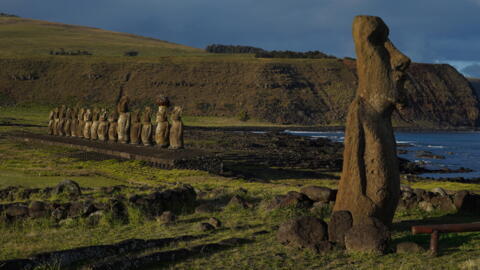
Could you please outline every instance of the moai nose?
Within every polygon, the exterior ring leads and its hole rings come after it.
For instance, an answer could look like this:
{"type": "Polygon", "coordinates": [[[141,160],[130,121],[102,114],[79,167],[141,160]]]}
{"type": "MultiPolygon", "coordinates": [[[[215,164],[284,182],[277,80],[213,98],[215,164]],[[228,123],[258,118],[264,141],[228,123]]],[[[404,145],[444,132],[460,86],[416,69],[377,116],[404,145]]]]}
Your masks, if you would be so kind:
{"type": "Polygon", "coordinates": [[[391,42],[391,41],[387,40],[385,44],[385,48],[386,48],[390,55],[390,59],[392,70],[399,71],[404,71],[407,69],[411,62],[411,60],[397,49],[396,48],[391,42]]]}

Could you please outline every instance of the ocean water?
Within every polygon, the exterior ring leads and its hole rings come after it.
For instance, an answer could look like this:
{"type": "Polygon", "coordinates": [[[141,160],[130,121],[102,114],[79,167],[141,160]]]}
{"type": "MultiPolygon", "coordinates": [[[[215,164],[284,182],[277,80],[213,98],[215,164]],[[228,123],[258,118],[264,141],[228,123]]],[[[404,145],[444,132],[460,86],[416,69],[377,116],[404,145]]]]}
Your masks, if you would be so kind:
{"type": "MultiPolygon", "coordinates": [[[[395,135],[399,149],[407,150],[407,154],[400,154],[399,156],[415,162],[423,163],[428,169],[440,169],[444,168],[457,169],[461,167],[468,168],[475,171],[467,173],[445,173],[421,174],[426,177],[441,178],[459,177],[470,178],[476,178],[480,177],[480,132],[396,132],[395,135]],[[428,151],[436,155],[440,155],[445,157],[445,159],[422,158],[417,157],[417,151],[428,151]]],[[[284,132],[300,136],[307,136],[313,138],[328,138],[335,141],[343,142],[345,133],[341,131],[333,132],[291,131],[287,130],[284,132]]]]}

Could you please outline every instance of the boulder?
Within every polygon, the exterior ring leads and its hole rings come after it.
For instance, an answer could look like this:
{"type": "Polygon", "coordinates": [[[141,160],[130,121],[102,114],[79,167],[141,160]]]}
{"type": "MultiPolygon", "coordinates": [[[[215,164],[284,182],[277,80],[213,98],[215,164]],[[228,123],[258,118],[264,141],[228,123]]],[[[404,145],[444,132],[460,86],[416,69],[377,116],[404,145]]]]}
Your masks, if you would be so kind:
{"type": "Polygon", "coordinates": [[[276,208],[285,208],[289,207],[298,208],[310,208],[314,202],[311,200],[305,195],[301,193],[293,191],[289,191],[286,195],[279,203],[276,208]]]}
{"type": "Polygon", "coordinates": [[[157,218],[157,222],[158,221],[163,224],[170,224],[176,221],[176,216],[170,211],[165,211],[157,218]]]}
{"type": "Polygon", "coordinates": [[[41,201],[35,201],[31,202],[28,209],[29,215],[32,218],[36,218],[47,217],[49,213],[48,212],[48,205],[45,203],[41,201]]]}
{"type": "Polygon", "coordinates": [[[65,193],[71,196],[77,196],[81,195],[81,189],[79,185],[79,184],[74,181],[70,180],[66,179],[68,180],[64,180],[61,182],[54,188],[53,193],[53,194],[57,195],[63,193],[65,193]]]}
{"type": "Polygon", "coordinates": [[[215,229],[215,227],[209,223],[199,223],[198,227],[199,231],[205,232],[210,231],[216,230],[215,229]]]}
{"type": "Polygon", "coordinates": [[[29,213],[29,209],[25,205],[19,204],[12,204],[6,207],[6,216],[10,218],[20,218],[27,217],[29,213]]]}
{"type": "Polygon", "coordinates": [[[335,201],[336,193],[337,192],[327,187],[313,186],[305,186],[307,187],[303,187],[300,191],[300,193],[304,194],[311,200],[316,202],[318,201],[322,202],[326,202],[335,201]]]}
{"type": "Polygon", "coordinates": [[[437,188],[432,189],[431,192],[435,193],[441,196],[448,196],[447,192],[444,189],[440,187],[435,187],[437,188]]]}
{"type": "Polygon", "coordinates": [[[295,247],[304,248],[308,248],[313,249],[319,251],[324,250],[328,245],[324,243],[327,238],[327,224],[321,220],[313,217],[305,216],[290,220],[284,223],[280,226],[276,235],[277,239],[280,243],[295,247]]]}
{"type": "Polygon", "coordinates": [[[352,252],[364,252],[376,254],[380,255],[386,253],[390,239],[390,233],[387,227],[379,220],[375,218],[365,218],[365,219],[354,225],[352,227],[345,235],[345,244],[347,251],[352,252]]]}
{"type": "Polygon", "coordinates": [[[425,252],[425,249],[416,243],[412,242],[402,242],[396,245],[396,253],[401,254],[408,254],[406,253],[416,254],[425,252]]]}
{"type": "Polygon", "coordinates": [[[434,208],[445,212],[455,211],[456,209],[455,205],[453,201],[448,195],[446,196],[440,195],[439,193],[439,195],[430,199],[430,203],[432,204],[434,208]]]}
{"type": "Polygon", "coordinates": [[[423,210],[427,212],[432,212],[434,209],[433,204],[430,202],[426,201],[422,201],[418,203],[418,207],[423,210]]]}
{"type": "Polygon", "coordinates": [[[332,213],[330,221],[328,225],[328,237],[329,241],[337,244],[340,246],[345,246],[345,235],[351,228],[353,224],[352,214],[348,211],[336,211],[332,213]]]}
{"type": "Polygon", "coordinates": [[[473,194],[467,191],[460,191],[455,194],[454,199],[454,204],[456,208],[459,212],[464,212],[476,214],[480,214],[480,195],[476,194],[473,194]]]}
{"type": "Polygon", "coordinates": [[[219,228],[222,227],[222,222],[218,219],[214,217],[211,217],[208,221],[208,223],[215,227],[215,228],[219,228]]]}
{"type": "Polygon", "coordinates": [[[246,209],[251,207],[253,206],[242,197],[238,195],[234,195],[229,202],[227,206],[230,207],[238,207],[246,209]]]}
{"type": "Polygon", "coordinates": [[[195,213],[199,214],[206,213],[211,213],[215,211],[215,206],[209,203],[205,203],[200,205],[195,208],[195,213]]]}

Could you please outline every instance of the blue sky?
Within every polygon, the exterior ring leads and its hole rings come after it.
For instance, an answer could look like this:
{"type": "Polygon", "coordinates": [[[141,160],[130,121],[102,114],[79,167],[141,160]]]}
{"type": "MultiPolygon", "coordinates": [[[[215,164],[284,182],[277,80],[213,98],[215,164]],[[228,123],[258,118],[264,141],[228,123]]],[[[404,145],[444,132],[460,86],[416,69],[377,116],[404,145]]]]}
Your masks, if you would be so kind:
{"type": "Polygon", "coordinates": [[[250,45],[272,50],[294,50],[298,51],[317,50],[340,57],[354,56],[351,34],[351,24],[354,16],[360,14],[381,16],[390,28],[390,38],[397,47],[416,62],[439,63],[449,63],[468,76],[480,77],[480,0],[407,0],[401,1],[381,0],[195,0],[10,0],[0,0],[0,12],[12,13],[25,17],[72,24],[92,26],[115,31],[127,32],[152,37],[201,48],[211,43],[250,45]]]}

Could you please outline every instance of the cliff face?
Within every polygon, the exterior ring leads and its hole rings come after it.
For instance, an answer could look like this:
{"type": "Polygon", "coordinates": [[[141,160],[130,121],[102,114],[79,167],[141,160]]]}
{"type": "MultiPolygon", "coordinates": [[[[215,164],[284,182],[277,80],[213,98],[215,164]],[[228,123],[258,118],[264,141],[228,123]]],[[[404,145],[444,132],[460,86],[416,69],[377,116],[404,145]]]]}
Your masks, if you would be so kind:
{"type": "MultiPolygon", "coordinates": [[[[134,105],[141,106],[152,104],[157,93],[165,93],[174,103],[185,106],[185,114],[203,116],[234,116],[246,111],[250,117],[278,123],[305,124],[327,124],[342,125],[349,105],[354,95],[357,82],[354,62],[349,60],[331,59],[310,60],[274,59],[248,59],[205,57],[166,57],[153,61],[96,61],[80,58],[73,61],[67,57],[47,57],[34,59],[0,59],[0,104],[14,103],[61,104],[85,104],[114,105],[120,93],[127,93],[133,100],[134,105]]],[[[447,65],[413,64],[409,71],[413,79],[406,83],[410,106],[401,114],[409,123],[398,122],[403,125],[428,127],[473,126],[479,117],[477,96],[468,81],[452,67],[447,65]]]]}

